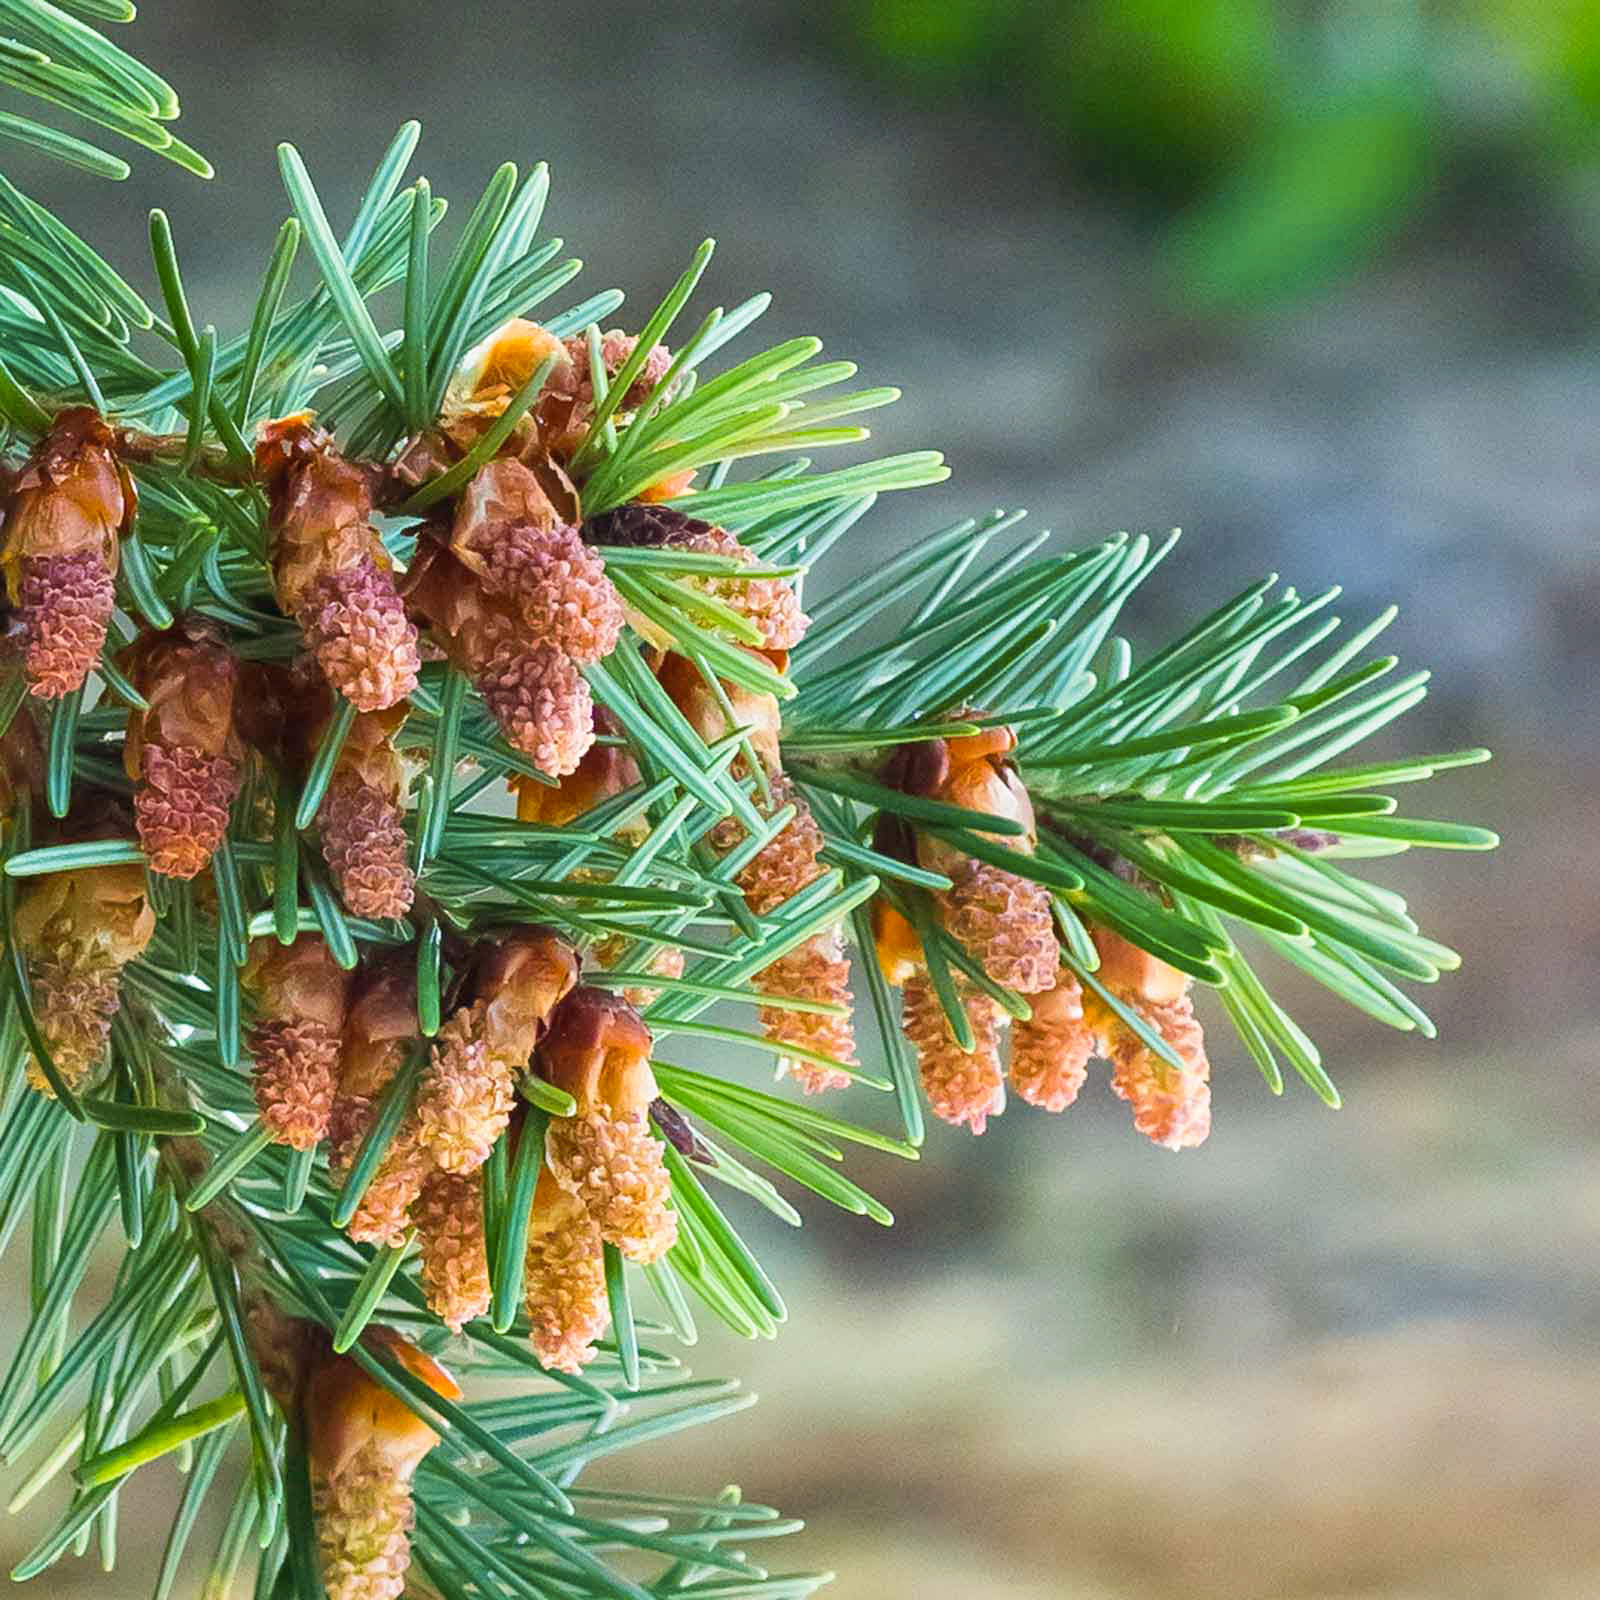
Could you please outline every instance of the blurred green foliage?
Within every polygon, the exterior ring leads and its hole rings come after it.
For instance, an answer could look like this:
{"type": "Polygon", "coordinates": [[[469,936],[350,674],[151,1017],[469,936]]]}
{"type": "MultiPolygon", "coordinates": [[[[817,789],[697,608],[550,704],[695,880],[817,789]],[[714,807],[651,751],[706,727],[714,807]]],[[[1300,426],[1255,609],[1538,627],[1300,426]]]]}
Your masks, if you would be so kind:
{"type": "Polygon", "coordinates": [[[1167,222],[1160,254],[1179,300],[1203,308],[1255,307],[1325,287],[1366,264],[1458,177],[1493,166],[1560,187],[1594,164],[1600,152],[1600,0],[1173,0],[839,0],[849,47],[876,72],[935,102],[986,94],[1015,109],[1077,175],[1107,187],[1167,222]]]}

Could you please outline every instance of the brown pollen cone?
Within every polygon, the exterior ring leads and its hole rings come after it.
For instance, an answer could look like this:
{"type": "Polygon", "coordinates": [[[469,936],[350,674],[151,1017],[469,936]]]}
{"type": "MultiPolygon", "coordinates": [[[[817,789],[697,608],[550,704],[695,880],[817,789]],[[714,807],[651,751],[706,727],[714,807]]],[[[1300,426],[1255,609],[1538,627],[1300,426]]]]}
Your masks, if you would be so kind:
{"type": "MultiPolygon", "coordinates": [[[[425,1184],[438,1170],[430,1151],[422,1144],[420,1129],[414,1119],[402,1124],[379,1163],[346,1230],[352,1241],[388,1246],[400,1243],[414,1221],[414,1208],[425,1184]]],[[[350,1102],[338,1101],[330,1125],[330,1165],[336,1173],[346,1172],[370,1126],[370,1114],[358,1133],[346,1133],[343,1117],[354,1108],[350,1102]]]]}
{"type": "Polygon", "coordinates": [[[666,1206],[671,1191],[658,1140],[649,1129],[649,1107],[658,1092],[649,1059],[653,1041],[650,1031],[625,999],[581,985],[556,1010],[538,1056],[544,1076],[577,1100],[576,1115],[551,1120],[546,1138],[546,1159],[558,1184],[583,1202],[603,1236],[629,1258],[646,1264],[659,1260],[676,1240],[676,1217],[666,1206]]]}
{"type": "MultiPolygon", "coordinates": [[[[795,804],[795,818],[740,871],[736,880],[751,911],[760,916],[771,912],[822,875],[819,857],[824,841],[812,813],[789,779],[779,773],[770,782],[772,810],[795,804]]],[[[850,1007],[849,964],[838,927],[825,928],[757,973],[750,982],[759,993],[850,1007]]],[[[852,1017],[763,1006],[759,1016],[767,1038],[827,1056],[848,1066],[856,1062],[852,1017]]],[[[791,1074],[807,1094],[849,1086],[850,1076],[833,1068],[796,1056],[780,1057],[780,1071],[791,1074]]]]}
{"type": "Polygon", "coordinates": [[[551,776],[562,777],[574,771],[593,743],[593,700],[588,685],[569,656],[552,644],[532,639],[512,598],[493,593],[438,540],[424,537],[406,577],[406,602],[428,622],[431,636],[457,668],[472,681],[510,744],[551,776]]]}
{"type": "Polygon", "coordinates": [[[421,1244],[420,1279],[430,1308],[454,1332],[489,1309],[491,1294],[484,1221],[482,1170],[466,1175],[438,1172],[426,1180],[412,1213],[421,1244]]]}
{"type": "MultiPolygon", "coordinates": [[[[396,1600],[405,1590],[413,1512],[411,1483],[418,1465],[440,1436],[351,1358],[328,1351],[312,1366],[305,1383],[302,1408],[322,1582],[328,1600],[396,1600]]],[[[399,1363],[444,1398],[458,1400],[462,1392],[447,1371],[392,1330],[368,1328],[362,1343],[399,1363]]]]}
{"type": "Polygon", "coordinates": [[[190,880],[208,865],[227,829],[230,809],[242,781],[243,746],[235,727],[234,710],[239,684],[238,666],[214,629],[201,620],[186,620],[166,633],[146,633],[125,652],[120,665],[149,707],[130,711],[123,766],[135,785],[135,815],[140,841],[155,872],[190,880]]]}
{"type": "Polygon", "coordinates": [[[440,1029],[419,1089],[416,1111],[420,1140],[443,1171],[464,1174],[474,1171],[487,1157],[509,1122],[517,1077],[524,1072],[547,1019],[577,980],[577,957],[571,946],[556,935],[537,928],[517,930],[483,951],[474,974],[471,1002],[459,1008],[440,1029]]]}
{"type": "MultiPolygon", "coordinates": [[[[19,897],[15,919],[16,939],[27,960],[33,1010],[52,1060],[69,1088],[82,1088],[101,1059],[119,1005],[122,967],[143,953],[156,928],[143,867],[128,865],[97,867],[28,879],[19,897]]],[[[61,828],[62,843],[126,836],[127,821],[107,819],[86,825],[70,816],[61,828]]],[[[30,1059],[27,1076],[32,1087],[48,1096],[52,1092],[37,1062],[30,1059]]]]}
{"type": "Polygon", "coordinates": [[[1098,980],[1162,1038],[1182,1064],[1178,1068],[1156,1053],[1098,997],[1085,998],[1085,1017],[1094,1028],[1102,1051],[1113,1063],[1112,1089],[1132,1107],[1136,1129],[1154,1142],[1174,1151],[1203,1144],[1211,1128],[1210,1072],[1202,1028],[1194,1016],[1188,975],[1136,947],[1111,930],[1097,926],[1090,931],[1101,956],[1098,980]]]}
{"type": "Polygon", "coordinates": [[[1060,968],[1054,986],[1031,999],[1032,1018],[1011,1024],[1010,1085],[1025,1102],[1057,1114],[1073,1104],[1086,1078],[1088,1062],[1097,1049],[1093,1030],[1086,1020],[1081,985],[1068,968],[1060,968]]]}
{"type": "Polygon", "coordinates": [[[131,524],[137,504],[132,480],[115,457],[113,433],[96,411],[82,406],[61,412],[12,483],[0,551],[9,597],[17,606],[25,640],[24,667],[30,691],[41,699],[59,698],[79,688],[99,658],[115,603],[113,580],[119,563],[119,535],[131,524]]]}
{"type": "Polygon", "coordinates": [[[1046,990],[1053,981],[1059,954],[1049,894],[1041,885],[988,863],[973,860],[954,877],[952,890],[936,896],[943,925],[979,959],[988,978],[1028,996],[1046,990]]]}
{"type": "Polygon", "coordinates": [[[449,548],[491,594],[507,597],[518,611],[529,637],[552,645],[579,664],[601,660],[615,648],[623,625],[623,605],[599,558],[586,547],[576,528],[564,522],[534,472],[518,460],[500,457],[482,467],[456,503],[449,548]]]}
{"type": "Polygon", "coordinates": [[[341,1035],[346,1015],[348,978],[319,934],[303,933],[287,948],[270,936],[254,940],[240,983],[255,1000],[257,1015],[245,1042],[254,1060],[253,1085],[260,1117],[275,1141],[302,1151],[312,1149],[327,1135],[338,1083],[341,1035]]]}
{"type": "MultiPolygon", "coordinates": [[[[812,936],[797,948],[778,958],[751,980],[752,987],[765,994],[850,1007],[850,967],[841,931],[835,926],[812,936]]],[[[759,1016],[765,1035],[776,1044],[809,1050],[850,1066],[857,1061],[852,1016],[803,1011],[777,1006],[761,1006],[759,1016]]],[[[791,1075],[807,1095],[850,1086],[851,1076],[828,1065],[788,1054],[779,1057],[779,1072],[791,1075]]]]}
{"type": "MultiPolygon", "coordinates": [[[[416,1012],[415,965],[408,956],[394,956],[361,975],[342,1031],[340,1077],[328,1129],[330,1171],[341,1180],[354,1160],[376,1114],[377,1101],[406,1060],[420,1032],[416,1012]]],[[[420,1141],[414,1117],[402,1125],[381,1160],[346,1231],[358,1242],[397,1243],[411,1225],[411,1208],[435,1165],[420,1141]]]]}
{"type": "Polygon", "coordinates": [[[446,1172],[470,1173],[482,1165],[507,1125],[514,1103],[514,1076],[511,1070],[491,1055],[484,1034],[484,1008],[479,1004],[462,1007],[440,1025],[419,1088],[415,1111],[418,1140],[432,1162],[446,1172]]]}
{"type": "Polygon", "coordinates": [[[952,1124],[968,1126],[976,1136],[984,1133],[988,1117],[1003,1112],[1005,1100],[1004,1082],[999,1055],[999,1022],[995,1005],[986,996],[967,994],[963,1005],[975,1038],[975,1050],[966,1053],[955,1039],[931,982],[920,975],[905,983],[902,1026],[917,1055],[924,1092],[935,1115],[952,1124]]]}
{"type": "Polygon", "coordinates": [[[372,523],[372,484],[370,474],[336,454],[330,436],[303,414],[263,425],[256,452],[257,469],[269,490],[272,571],[279,606],[299,624],[329,683],[362,711],[379,711],[395,704],[415,689],[420,660],[416,630],[405,614],[389,558],[372,523]]]}
{"type": "MultiPolygon", "coordinates": [[[[354,916],[381,919],[405,916],[412,906],[416,884],[409,863],[404,821],[409,772],[394,739],[408,716],[409,704],[404,701],[380,711],[359,712],[352,722],[316,817],[322,852],[345,907],[354,916]]],[[[308,762],[326,729],[327,717],[307,721],[305,748],[308,762]]]]}
{"type": "MultiPolygon", "coordinates": [[[[632,503],[601,514],[586,522],[583,535],[591,544],[670,549],[729,557],[751,567],[757,564],[757,556],[731,532],[666,505],[632,503]]],[[[760,632],[764,650],[787,651],[801,642],[809,623],[791,586],[782,578],[681,574],[677,580],[730,606],[760,632]]],[[[644,620],[629,616],[637,631],[664,647],[668,643],[644,620]]]]}
{"type": "MultiPolygon", "coordinates": [[[[576,335],[562,342],[567,361],[555,369],[536,412],[543,447],[560,459],[572,455],[586,440],[594,415],[593,365],[586,336],[576,335]]],[[[617,413],[625,418],[645,401],[670,368],[672,356],[666,346],[653,345],[620,403],[617,413]]],[[[638,336],[613,329],[601,336],[602,365],[608,381],[614,379],[639,346],[638,336]]]]}
{"type": "Polygon", "coordinates": [[[610,1320],[601,1231],[580,1200],[560,1187],[547,1166],[540,1171],[531,1217],[524,1264],[524,1301],[534,1353],[547,1368],[577,1374],[594,1356],[594,1342],[604,1335],[610,1320]]]}

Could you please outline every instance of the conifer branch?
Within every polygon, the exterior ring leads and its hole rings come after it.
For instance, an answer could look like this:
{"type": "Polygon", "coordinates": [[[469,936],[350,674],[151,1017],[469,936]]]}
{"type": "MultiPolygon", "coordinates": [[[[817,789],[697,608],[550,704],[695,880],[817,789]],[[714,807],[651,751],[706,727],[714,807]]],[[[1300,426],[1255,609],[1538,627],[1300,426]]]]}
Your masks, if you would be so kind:
{"type": "MultiPolygon", "coordinates": [[[[932,451],[814,470],[811,452],[863,442],[854,418],[897,398],[803,338],[725,362],[768,298],[693,313],[710,241],[635,335],[611,328],[616,291],[550,309],[581,266],[539,233],[549,174],[496,171],[446,259],[432,249],[444,202],[406,174],[420,130],[402,127],[340,234],[293,147],[279,150],[289,206],[247,327],[221,334],[194,314],[167,218],[150,220],[154,301],[43,208],[0,179],[1,558],[11,610],[0,668],[0,1244],[31,1215],[32,1312],[0,1388],[0,1457],[27,1470],[19,1501],[70,1478],[72,1503],[14,1574],[31,1578],[92,1538],[111,1560],[120,1485],[177,1452],[192,1465],[160,1580],[169,1594],[226,1450],[243,1441],[252,1463],[210,1572],[220,1586],[259,1548],[258,1593],[397,1595],[407,1567],[440,1595],[811,1594],[823,1575],[768,1575],[746,1546],[794,1526],[736,1497],[614,1496],[587,1484],[590,1462],[744,1406],[736,1385],[689,1377],[665,1341],[694,1342],[697,1306],[744,1336],[775,1336],[786,1304],[736,1224],[751,1202],[794,1224],[800,1192],[886,1225],[890,1212],[843,1170],[853,1148],[917,1158],[925,1110],[981,1133],[1008,1095],[1061,1113],[1101,1056],[1140,1133],[1175,1150],[1205,1139],[1214,1089],[1192,985],[1211,992],[1275,1092],[1284,1061],[1336,1105],[1319,1053],[1255,970],[1266,951],[1393,1028],[1434,1031],[1402,983],[1434,981],[1457,960],[1352,864],[1407,848],[1488,849],[1487,830],[1400,814],[1392,789],[1486,757],[1480,750],[1342,766],[1344,753],[1418,703],[1427,683],[1368,653],[1388,615],[1340,639],[1325,596],[1257,583],[1142,662],[1114,630],[1173,542],[1121,535],[1064,552],[1005,512],[953,524],[832,590],[827,558],[887,494],[946,476],[932,451]],[[805,1093],[762,1092],[707,1067],[706,1043],[760,1053],[805,1093]],[[126,1245],[113,1297],[75,1317],[92,1253],[117,1225],[126,1245]],[[499,1399],[464,1395],[453,1374],[519,1381],[499,1399]],[[894,1100],[900,1133],[867,1126],[875,1092],[894,1100]],[[859,1059],[870,1013],[882,1064],[859,1059]]],[[[128,20],[118,0],[0,2],[20,42],[0,79],[208,172],[165,128],[178,108],[165,84],[76,19],[128,20]]],[[[0,129],[115,176],[116,159],[5,112],[0,129]]]]}

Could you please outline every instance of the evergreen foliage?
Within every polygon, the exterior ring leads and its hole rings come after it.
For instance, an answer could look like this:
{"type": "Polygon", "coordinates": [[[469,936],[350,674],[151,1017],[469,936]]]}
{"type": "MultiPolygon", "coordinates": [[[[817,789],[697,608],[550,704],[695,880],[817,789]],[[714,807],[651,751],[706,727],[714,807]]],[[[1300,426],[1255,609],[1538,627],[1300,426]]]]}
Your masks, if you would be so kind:
{"type": "MultiPolygon", "coordinates": [[[[412,1585],[441,1595],[802,1597],[826,1575],[769,1573],[756,1545],[796,1525],[739,1497],[613,1494],[589,1482],[590,1462],[744,1406],[737,1384],[690,1377],[673,1351],[708,1317],[747,1337],[775,1335],[785,1303],[736,1226],[753,1202],[798,1225],[798,1190],[884,1224],[890,1213],[842,1170],[850,1147],[917,1158],[925,1105],[977,1129],[996,1108],[998,1029],[1011,1026],[1017,1092],[1060,1110],[1093,1052],[1108,1055],[1140,1129],[1174,1146],[1203,1138],[1211,1092],[1188,985],[1215,998],[1276,1093],[1284,1060],[1332,1105],[1338,1096],[1317,1052],[1255,968],[1278,956],[1389,1026],[1433,1032],[1402,982],[1431,982],[1457,960],[1351,864],[1411,847],[1488,848],[1483,829],[1400,815],[1390,790],[1485,752],[1333,765],[1426,692],[1370,648],[1389,616],[1342,635],[1324,596],[1257,583],[1141,663],[1116,631],[1123,608],[1173,545],[1124,535],[1061,554],[1007,513],[952,523],[843,589],[826,585],[833,547],[869,537],[876,497],[945,477],[930,451],[822,469],[812,454],[867,438],[852,418],[895,399],[806,338],[738,356],[768,299],[691,315],[709,241],[632,340],[601,333],[622,295],[568,296],[581,264],[540,233],[547,172],[496,171],[447,255],[432,248],[445,203],[406,174],[419,134],[404,127],[340,235],[293,147],[279,151],[289,205],[248,328],[226,335],[195,318],[168,219],[150,218],[153,295],[0,177],[0,413],[6,427],[5,568],[14,615],[3,669],[5,998],[0,1023],[0,1239],[31,1246],[31,1315],[0,1386],[0,1458],[23,1471],[12,1509],[67,1484],[70,1503],[13,1576],[28,1579],[94,1542],[110,1570],[128,1475],[171,1458],[185,1477],[156,1595],[177,1594],[198,1514],[237,1442],[248,1457],[204,1591],[218,1596],[252,1559],[258,1596],[398,1594],[413,1474],[412,1585]],[[844,1088],[827,1108],[696,1066],[708,1041],[776,1059],[805,1089],[844,1088]],[[85,1305],[89,1266],[107,1241],[122,1250],[113,1294],[85,1305]],[[873,1018],[884,1074],[855,1060],[850,1011],[873,1018]],[[328,1442],[364,1406],[386,1422],[328,1442]],[[959,1103],[949,1074],[995,1073],[959,1103]],[[876,1090],[899,1126],[868,1125],[876,1090]],[[1030,1049],[1053,1086],[1019,1076],[1030,1049]]],[[[131,17],[122,0],[0,0],[0,79],[204,173],[205,163],[170,133],[172,90],[91,27],[131,17]]],[[[123,162],[10,110],[0,131],[110,177],[123,162]]]]}

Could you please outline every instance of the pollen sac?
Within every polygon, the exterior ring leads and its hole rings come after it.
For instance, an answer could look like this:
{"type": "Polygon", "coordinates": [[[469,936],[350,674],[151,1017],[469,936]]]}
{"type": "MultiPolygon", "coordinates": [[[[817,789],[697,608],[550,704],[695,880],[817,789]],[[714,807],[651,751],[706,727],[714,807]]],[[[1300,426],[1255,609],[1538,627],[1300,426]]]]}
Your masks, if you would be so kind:
{"type": "Polygon", "coordinates": [[[505,937],[482,953],[474,975],[473,998],[441,1026],[419,1089],[416,1114],[421,1142],[442,1170],[465,1175],[482,1165],[510,1120],[516,1079],[525,1072],[539,1035],[559,1003],[577,980],[577,958],[569,944],[545,930],[525,929],[505,937]]]}
{"type": "MultiPolygon", "coordinates": [[[[813,1052],[848,1066],[856,1064],[848,967],[841,931],[835,926],[823,929],[752,977],[750,986],[763,995],[843,1006],[843,1016],[772,1005],[760,1008],[760,1020],[768,1039],[809,1053],[779,1057],[779,1073],[792,1075],[807,1094],[844,1087],[851,1081],[847,1073],[807,1057],[813,1052]]],[[[760,916],[770,913],[821,876],[822,833],[804,799],[788,778],[780,774],[770,781],[770,810],[776,812],[792,804],[796,809],[794,819],[747,863],[735,878],[751,911],[760,916]]]]}
{"type": "Polygon", "coordinates": [[[476,576],[489,593],[508,598],[517,609],[530,639],[549,643],[579,664],[601,660],[615,649],[623,623],[623,606],[601,560],[586,547],[575,526],[564,523],[533,470],[512,458],[500,458],[483,467],[457,501],[450,536],[450,551],[476,576]]]}
{"type": "MultiPolygon", "coordinates": [[[[51,1059],[69,1089],[76,1091],[87,1083],[101,1063],[112,1022],[120,1005],[122,967],[143,953],[155,931],[156,917],[149,901],[144,868],[134,865],[117,865],[56,873],[29,880],[19,897],[15,920],[16,936],[28,966],[32,1008],[51,1059]]],[[[63,826],[61,843],[126,836],[126,822],[104,820],[82,827],[71,816],[63,826]]],[[[43,1095],[53,1093],[38,1061],[29,1059],[28,1082],[43,1095]]]]}
{"type": "MultiPolygon", "coordinates": [[[[590,519],[584,526],[584,536],[591,544],[663,549],[722,556],[752,567],[758,557],[731,532],[667,506],[635,503],[622,506],[590,519]]],[[[763,650],[787,651],[801,642],[809,623],[791,586],[781,578],[704,574],[675,574],[676,580],[733,608],[760,633],[763,650]]],[[[629,615],[635,630],[663,645],[667,642],[647,620],[629,615]]]]}
{"type": "Polygon", "coordinates": [[[313,1149],[328,1134],[339,1077],[341,1034],[346,1017],[348,980],[320,935],[306,932],[286,947],[269,937],[253,941],[240,983],[256,1002],[257,1016],[245,1040],[254,1060],[253,1087],[262,1122],[275,1141],[301,1151],[313,1149]]]}
{"type": "Polygon", "coordinates": [[[1151,1048],[1131,1027],[1097,996],[1085,1001],[1085,1015],[1095,1030],[1101,1052],[1112,1061],[1112,1090],[1131,1105],[1136,1130],[1171,1151],[1194,1147],[1206,1141],[1211,1125],[1210,1069],[1201,1026],[1194,1016],[1188,976],[1136,947],[1110,930],[1096,927],[1090,931],[1102,956],[1098,980],[1166,1043],[1179,1065],[1175,1065],[1151,1048]]]}
{"type": "Polygon", "coordinates": [[[124,768],[135,785],[135,814],[139,837],[153,870],[176,878],[191,879],[207,866],[226,832],[230,809],[242,779],[243,747],[235,726],[235,705],[240,682],[237,664],[212,627],[200,620],[186,621],[168,632],[144,634],[122,657],[123,669],[148,706],[131,712],[124,748],[124,768]]]}
{"type": "Polygon", "coordinates": [[[931,981],[917,976],[904,985],[903,1028],[917,1056],[923,1089],[935,1115],[952,1124],[967,1126],[976,1136],[984,1133],[988,1118],[1004,1110],[1005,1092],[999,1052],[999,1023],[995,1005],[986,997],[967,993],[963,998],[963,1008],[975,1038],[974,1050],[965,1052],[952,1031],[931,981]]]}
{"type": "Polygon", "coordinates": [[[421,1244],[421,1282],[430,1309],[454,1332],[487,1310],[492,1299],[485,1238],[482,1175],[480,1171],[465,1176],[440,1172],[430,1177],[423,1186],[412,1214],[421,1244]]]}
{"type": "Polygon", "coordinates": [[[137,503],[132,481],[115,457],[113,432],[92,408],[73,408],[60,414],[11,484],[0,551],[9,597],[17,607],[24,638],[24,670],[31,693],[42,699],[57,699],[78,689],[100,656],[115,603],[114,579],[120,556],[119,535],[131,525],[137,503]]]}
{"type": "Polygon", "coordinates": [[[550,776],[561,777],[574,772],[594,742],[592,694],[572,659],[553,644],[531,639],[512,598],[490,592],[470,569],[436,539],[424,538],[407,576],[407,602],[427,621],[432,639],[473,683],[510,744],[550,776]]]}
{"type": "MultiPolygon", "coordinates": [[[[316,818],[324,858],[346,909],[354,916],[381,919],[405,916],[414,901],[415,880],[408,861],[409,844],[405,831],[405,801],[411,773],[395,741],[409,711],[407,701],[379,711],[356,713],[336,761],[316,818]]],[[[332,713],[331,697],[320,687],[302,721],[302,770],[308,767],[332,713]]]]}
{"type": "MultiPolygon", "coordinates": [[[[308,1465],[322,1581],[328,1600],[396,1600],[405,1591],[413,1519],[412,1480],[423,1457],[438,1441],[438,1434],[351,1358],[328,1351],[312,1366],[305,1383],[303,1413],[306,1422],[308,1465]]],[[[396,1361],[445,1399],[460,1399],[460,1388],[443,1368],[389,1328],[369,1328],[362,1340],[370,1349],[396,1361]]]]}
{"type": "Polygon", "coordinates": [[[541,1169],[531,1217],[524,1264],[524,1301],[533,1351],[547,1368],[576,1374],[595,1356],[594,1343],[605,1334],[610,1321],[601,1231],[580,1199],[561,1188],[548,1167],[541,1169]]]}
{"type": "MultiPolygon", "coordinates": [[[[573,398],[579,405],[592,404],[594,397],[593,365],[587,337],[576,335],[562,341],[569,360],[562,378],[570,384],[573,398]]],[[[670,368],[672,357],[667,347],[658,343],[652,346],[621,402],[621,409],[627,414],[642,405],[670,368]]],[[[616,328],[601,335],[602,364],[607,382],[616,378],[624,364],[634,356],[639,346],[639,338],[616,328]]]]}
{"type": "Polygon", "coordinates": [[[622,998],[585,986],[575,989],[555,1012],[538,1056],[543,1074],[577,1101],[576,1115],[551,1120],[546,1139],[546,1160],[558,1184],[581,1201],[599,1227],[602,1238],[631,1259],[647,1264],[659,1260],[676,1240],[676,1218],[667,1206],[670,1188],[659,1141],[649,1128],[649,1109],[658,1092],[649,1060],[654,1039],[637,1013],[622,998]]]}
{"type": "Polygon", "coordinates": [[[330,684],[361,711],[379,711],[398,703],[415,689],[420,662],[416,629],[406,617],[389,558],[372,523],[372,481],[368,472],[337,455],[329,435],[301,414],[264,425],[256,452],[257,469],[271,496],[271,560],[277,603],[298,623],[330,684]]]}
{"type": "Polygon", "coordinates": [[[1064,967],[1059,970],[1053,987],[1032,997],[1030,1020],[1012,1022],[1009,1076],[1012,1087],[1025,1102],[1056,1114],[1073,1104],[1086,1078],[1088,1062],[1096,1052],[1095,1032],[1086,1020],[1081,986],[1074,975],[1064,967]]]}

